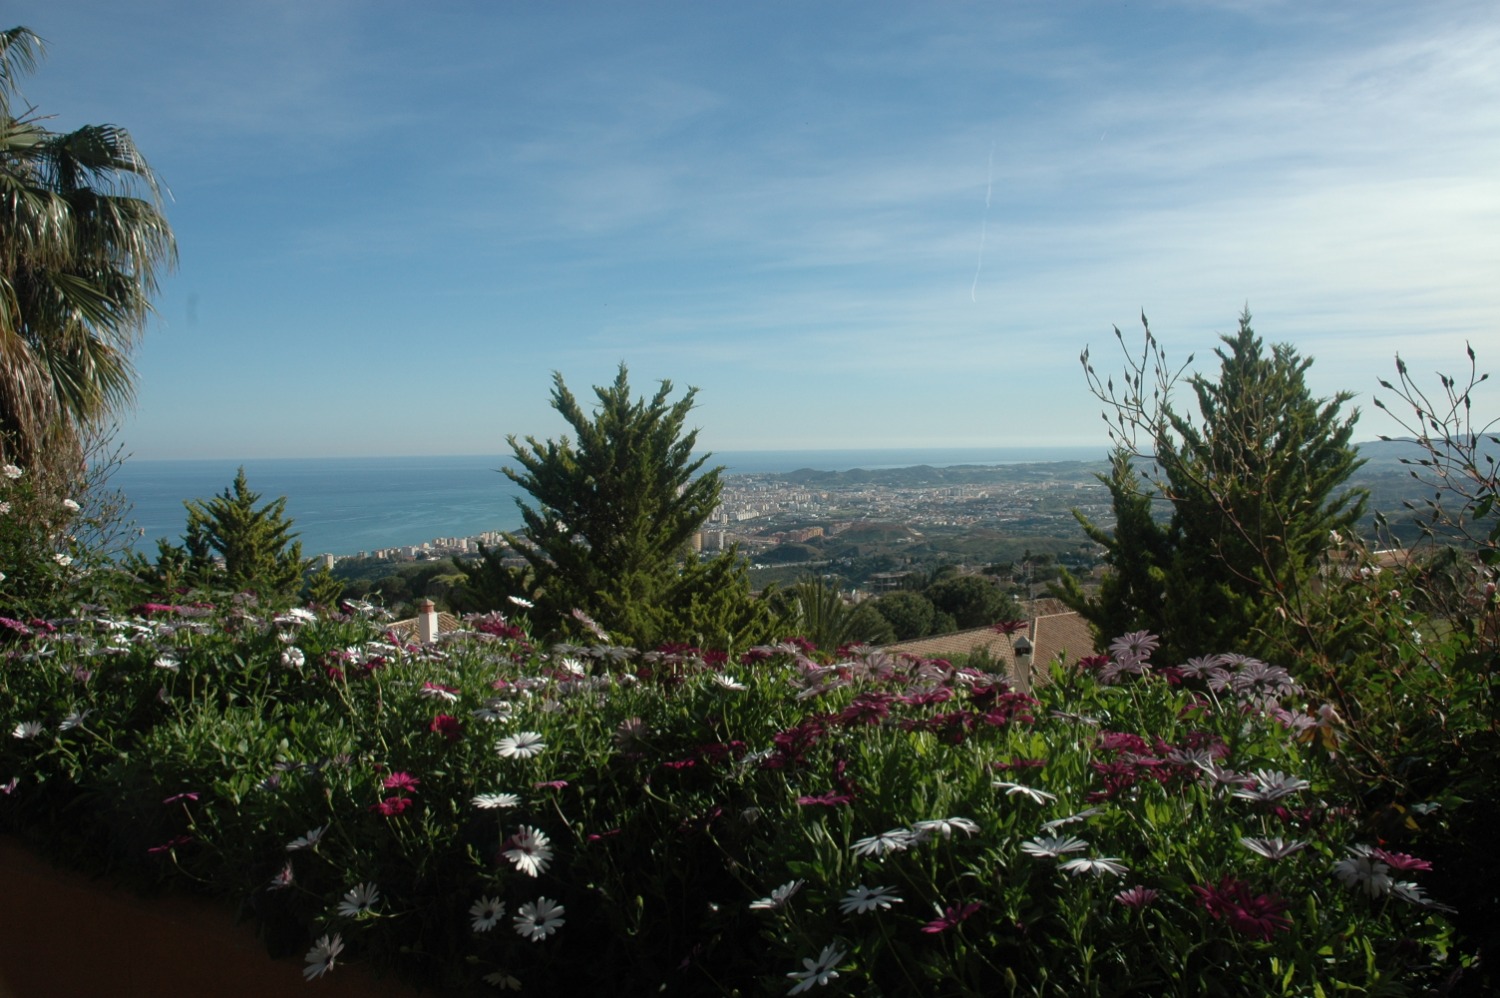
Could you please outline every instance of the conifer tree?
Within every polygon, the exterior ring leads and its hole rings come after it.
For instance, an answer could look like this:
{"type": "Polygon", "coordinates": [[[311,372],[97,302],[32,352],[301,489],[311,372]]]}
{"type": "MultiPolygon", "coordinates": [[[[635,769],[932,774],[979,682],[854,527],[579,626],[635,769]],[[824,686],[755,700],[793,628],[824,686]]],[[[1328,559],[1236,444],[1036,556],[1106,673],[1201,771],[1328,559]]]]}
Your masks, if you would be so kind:
{"type": "Polygon", "coordinates": [[[235,592],[250,592],[273,605],[295,601],[308,563],[302,558],[300,541],[294,540],[293,521],[285,516],[286,496],[258,506],[261,496],[249,489],[243,466],[230,487],[210,499],[184,501],[189,516],[182,546],[161,541],[155,566],[136,558],[130,565],[147,584],[159,588],[177,587],[225,589],[235,592]]]}
{"type": "Polygon", "coordinates": [[[672,384],[665,380],[651,399],[633,399],[623,363],[612,386],[594,388],[599,407],[588,414],[556,373],[551,403],[573,429],[577,441],[507,437],[519,468],[502,471],[529,494],[535,505],[517,500],[526,527],[505,540],[527,563],[523,570],[501,565],[500,552],[486,549],[478,564],[462,565],[467,580],[455,597],[458,604],[475,610],[484,604],[501,609],[507,595],[536,601],[530,617],[542,630],[572,631],[575,610],[585,613],[606,630],[643,646],[676,640],[716,647],[762,640],[770,624],[770,612],[751,598],[745,565],[734,552],[699,560],[690,550],[691,540],[720,501],[720,468],[704,469],[707,457],[694,457],[697,432],[684,430],[697,390],[671,402],[672,384]]]}
{"type": "Polygon", "coordinates": [[[1152,630],[1163,638],[1163,654],[1181,658],[1213,651],[1231,650],[1270,655],[1316,637],[1311,592],[1332,533],[1349,530],[1364,512],[1363,492],[1341,488],[1360,463],[1351,439],[1358,413],[1342,414],[1350,394],[1314,399],[1304,379],[1311,362],[1286,343],[1266,349],[1242,313],[1237,334],[1220,338],[1218,379],[1195,374],[1187,379],[1198,409],[1196,419],[1173,407],[1172,390],[1177,382],[1146,322],[1146,346],[1140,361],[1127,368],[1125,386],[1117,395],[1111,378],[1101,383],[1083,355],[1092,389],[1114,412],[1110,433],[1118,449],[1108,484],[1118,522],[1109,534],[1084,521],[1086,530],[1107,548],[1112,579],[1091,599],[1066,580],[1058,592],[1102,630],[1124,628],[1152,630]],[[1162,524],[1149,511],[1161,502],[1171,511],[1162,524]],[[1145,480],[1133,468],[1137,460],[1151,463],[1145,480]]]}

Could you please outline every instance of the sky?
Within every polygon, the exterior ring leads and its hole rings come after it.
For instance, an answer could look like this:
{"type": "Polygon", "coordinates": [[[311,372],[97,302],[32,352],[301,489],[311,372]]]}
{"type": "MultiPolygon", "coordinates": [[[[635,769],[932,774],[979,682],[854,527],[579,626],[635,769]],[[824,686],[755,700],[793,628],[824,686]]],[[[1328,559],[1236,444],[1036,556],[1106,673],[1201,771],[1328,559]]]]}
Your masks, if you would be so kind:
{"type": "Polygon", "coordinates": [[[581,399],[626,364],[638,392],[695,386],[700,446],[714,450],[1103,445],[1104,429],[1078,360],[1086,346],[1100,372],[1122,369],[1113,326],[1138,348],[1143,311],[1171,360],[1213,373],[1213,348],[1247,307],[1258,334],[1314,358],[1308,381],[1319,396],[1356,392],[1362,440],[1395,429],[1370,404],[1400,354],[1419,377],[1466,367],[1465,343],[1493,364],[1500,350],[1500,6],[1478,2],[912,2],[809,0],[727,3],[303,0],[11,0],[4,17],[43,36],[48,56],[21,92],[59,131],[101,122],[125,126],[166,185],[180,256],[135,357],[138,396],[118,435],[137,459],[506,453],[506,435],[558,437],[568,428],[548,404],[555,371],[581,399]]]}

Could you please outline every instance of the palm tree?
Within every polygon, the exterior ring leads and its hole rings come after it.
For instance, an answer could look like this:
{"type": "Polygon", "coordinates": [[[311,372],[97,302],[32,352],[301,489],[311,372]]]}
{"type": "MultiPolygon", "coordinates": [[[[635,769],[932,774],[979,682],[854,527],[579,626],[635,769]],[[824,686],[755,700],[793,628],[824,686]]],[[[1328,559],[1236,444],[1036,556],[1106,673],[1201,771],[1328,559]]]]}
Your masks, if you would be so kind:
{"type": "Polygon", "coordinates": [[[33,71],[44,44],[31,30],[19,26],[0,33],[0,458],[43,472],[74,476],[80,469],[83,441],[133,398],[134,375],[129,356],[144,329],[160,272],[176,264],[176,242],[163,213],[162,187],[125,130],[111,125],[90,125],[62,134],[44,128],[45,118],[20,100],[17,77],[33,71]]]}

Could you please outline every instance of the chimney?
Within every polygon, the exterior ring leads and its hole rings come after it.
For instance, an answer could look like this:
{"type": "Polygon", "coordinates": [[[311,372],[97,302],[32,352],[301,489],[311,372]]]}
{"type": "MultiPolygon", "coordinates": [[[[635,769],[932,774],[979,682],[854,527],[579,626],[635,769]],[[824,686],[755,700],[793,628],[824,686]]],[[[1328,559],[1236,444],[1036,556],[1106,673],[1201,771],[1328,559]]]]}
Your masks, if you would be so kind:
{"type": "Polygon", "coordinates": [[[1013,645],[1015,655],[1016,675],[1016,684],[1019,692],[1029,694],[1032,689],[1032,672],[1034,645],[1024,634],[1017,637],[1013,645]]]}
{"type": "Polygon", "coordinates": [[[419,604],[417,624],[419,640],[423,643],[430,643],[436,640],[439,632],[438,616],[435,605],[431,599],[425,599],[419,604]]]}

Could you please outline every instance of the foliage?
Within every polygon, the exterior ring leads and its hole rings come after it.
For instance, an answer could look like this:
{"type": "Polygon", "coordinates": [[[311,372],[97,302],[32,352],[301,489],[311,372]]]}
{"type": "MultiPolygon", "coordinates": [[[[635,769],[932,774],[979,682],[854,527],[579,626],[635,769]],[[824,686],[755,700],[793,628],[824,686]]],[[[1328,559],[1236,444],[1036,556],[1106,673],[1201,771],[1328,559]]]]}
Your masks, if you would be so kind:
{"type": "Polygon", "coordinates": [[[1150,665],[1151,639],[1129,634],[1107,660],[1055,667],[1034,699],[1010,691],[1000,675],[872,654],[825,664],[788,645],[758,647],[735,663],[601,646],[534,651],[520,622],[490,614],[437,648],[393,644],[362,618],[150,605],[131,618],[86,617],[39,626],[6,625],[7,668],[0,675],[0,772],[14,775],[0,799],[0,826],[71,858],[127,875],[211,889],[241,903],[288,952],[307,952],[310,977],[348,960],[380,961],[447,995],[512,981],[543,993],[801,993],[832,981],[858,994],[1028,995],[1393,993],[1468,972],[1449,950],[1449,921],[1426,885],[1442,872],[1376,841],[1348,819],[1326,744],[1343,734],[1281,669],[1239,656],[1212,656],[1173,670],[1150,665]]]}
{"type": "Polygon", "coordinates": [[[1017,618],[1022,615],[1018,603],[1001,590],[992,578],[982,575],[954,575],[938,580],[926,588],[924,594],[933,604],[937,612],[950,615],[957,629],[963,629],[987,626],[1001,620],[1017,618]]]}
{"type": "Polygon", "coordinates": [[[808,577],[785,589],[777,591],[771,599],[771,606],[781,614],[783,631],[805,637],[817,648],[832,651],[854,644],[879,645],[894,640],[894,633],[886,619],[867,603],[855,605],[845,601],[836,585],[821,577],[808,577]]]}
{"type": "Polygon", "coordinates": [[[1321,623],[1313,617],[1318,569],[1332,534],[1347,532],[1363,513],[1363,493],[1341,488],[1360,462],[1350,441],[1358,412],[1343,416],[1348,392],[1323,401],[1311,397],[1304,376],[1312,361],[1287,344],[1273,345],[1267,355],[1245,312],[1236,335],[1222,337],[1217,380],[1195,374],[1187,379],[1199,413],[1195,419],[1175,407],[1173,393],[1187,365],[1173,374],[1144,317],[1145,341],[1141,357],[1128,360],[1124,386],[1117,392],[1112,378],[1098,379],[1086,349],[1082,358],[1092,391],[1106,406],[1105,420],[1116,448],[1115,469],[1106,478],[1120,523],[1108,551],[1113,565],[1129,565],[1133,579],[1086,601],[1065,581],[1058,593],[1100,623],[1127,619],[1162,636],[1165,650],[1178,659],[1205,647],[1231,647],[1264,654],[1292,652],[1317,634],[1321,623]],[[1141,497],[1168,504],[1171,516],[1163,526],[1144,514],[1141,497]],[[1151,462],[1144,487],[1130,468],[1131,459],[1151,462]]]}
{"type": "Polygon", "coordinates": [[[936,611],[930,599],[918,592],[907,590],[898,590],[877,596],[870,604],[890,623],[897,640],[907,640],[932,634],[936,611]]]}
{"type": "Polygon", "coordinates": [[[243,466],[231,486],[212,498],[185,501],[188,517],[182,546],[160,540],[155,566],[136,555],[130,564],[154,596],[165,596],[182,587],[253,594],[270,605],[288,605],[298,597],[308,565],[290,519],[285,516],[286,496],[259,506],[261,495],[250,490],[243,466]]]}
{"type": "Polygon", "coordinates": [[[671,403],[672,384],[664,380],[652,398],[632,399],[624,364],[612,386],[594,388],[600,406],[588,415],[556,373],[551,402],[577,435],[545,442],[507,438],[520,469],[504,468],[504,473],[528,492],[535,505],[517,499],[526,526],[519,536],[506,535],[508,544],[527,562],[524,572],[502,565],[500,552],[486,549],[478,566],[463,565],[468,585],[458,600],[498,607],[509,595],[534,599],[537,625],[550,632],[572,630],[575,611],[587,615],[608,631],[644,645],[684,640],[721,647],[743,646],[768,636],[771,614],[751,600],[745,566],[734,551],[709,560],[693,556],[689,544],[718,503],[721,487],[718,468],[702,471],[707,458],[692,455],[697,433],[684,428],[697,390],[671,403]]]}
{"type": "Polygon", "coordinates": [[[1342,581],[1324,589],[1325,616],[1336,639],[1312,648],[1322,668],[1309,674],[1348,720],[1351,735],[1339,757],[1346,781],[1382,835],[1423,851],[1451,874],[1440,874],[1439,886],[1459,910],[1452,916],[1464,944],[1480,953],[1479,970],[1467,980],[1465,994],[1489,994],[1500,985],[1500,867],[1488,842],[1500,815],[1500,696],[1500,600],[1496,587],[1500,561],[1500,509],[1497,505],[1496,423],[1473,416],[1478,389],[1489,377],[1479,373],[1471,347],[1466,378],[1438,374],[1441,393],[1427,394],[1398,357],[1396,382],[1380,382],[1389,395],[1374,404],[1397,418],[1412,457],[1403,459],[1427,496],[1411,502],[1428,542],[1406,551],[1388,551],[1379,559],[1356,538],[1342,537],[1327,574],[1342,581]],[[1354,654],[1316,655],[1330,643],[1354,654]]]}
{"type": "Polygon", "coordinates": [[[133,396],[133,373],[128,358],[144,327],[160,273],[175,263],[175,240],[163,214],[159,182],[125,130],[113,125],[88,125],[68,133],[53,133],[42,126],[46,118],[24,103],[18,89],[19,77],[34,70],[43,43],[30,29],[16,27],[0,35],[0,285],[0,458],[29,468],[39,479],[57,471],[69,476],[78,470],[87,438],[133,396]]]}

